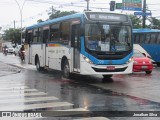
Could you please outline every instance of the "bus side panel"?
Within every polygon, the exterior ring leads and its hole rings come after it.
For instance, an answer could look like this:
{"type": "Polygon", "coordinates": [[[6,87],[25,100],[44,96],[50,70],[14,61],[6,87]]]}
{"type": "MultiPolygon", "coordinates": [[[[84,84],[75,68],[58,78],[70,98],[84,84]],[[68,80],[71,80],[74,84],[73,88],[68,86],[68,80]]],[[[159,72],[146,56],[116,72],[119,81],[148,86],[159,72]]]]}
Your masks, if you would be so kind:
{"type": "Polygon", "coordinates": [[[48,65],[50,69],[59,70],[61,70],[61,66],[62,58],[65,57],[66,57],[68,61],[70,66],[70,70],[72,71],[73,67],[72,68],[73,64],[71,61],[73,60],[71,60],[72,58],[72,53],[73,53],[71,48],[63,46],[59,44],[53,44],[51,45],[52,44],[48,45],[47,50],[46,57],[47,57],[46,61],[46,65],[48,65]]]}
{"type": "Polygon", "coordinates": [[[66,57],[69,63],[70,67],[70,71],[72,71],[73,67],[73,60],[72,55],[73,57],[72,52],[73,54],[72,50],[73,51],[71,48],[63,46],[59,47],[59,52],[58,56],[59,56],[58,62],[57,66],[58,64],[57,69],[57,70],[61,70],[61,62],[63,57],[66,57]]]}
{"type": "Polygon", "coordinates": [[[58,55],[59,47],[53,46],[54,45],[49,45],[47,48],[47,55],[48,61],[47,59],[48,65],[49,68],[57,70],[58,59],[58,55]]]}
{"type": "Polygon", "coordinates": [[[35,62],[35,58],[37,54],[40,62],[40,65],[42,68],[43,60],[42,54],[43,52],[41,48],[41,44],[32,44],[31,47],[31,62],[34,66],[35,62]]]}

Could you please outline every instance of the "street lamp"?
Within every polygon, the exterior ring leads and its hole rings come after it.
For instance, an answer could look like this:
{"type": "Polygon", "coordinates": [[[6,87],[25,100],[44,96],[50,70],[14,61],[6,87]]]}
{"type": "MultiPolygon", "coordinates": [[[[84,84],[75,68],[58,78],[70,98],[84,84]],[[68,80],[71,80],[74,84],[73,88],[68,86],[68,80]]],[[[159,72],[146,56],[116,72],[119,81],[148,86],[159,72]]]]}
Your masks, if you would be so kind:
{"type": "Polygon", "coordinates": [[[25,0],[24,0],[22,5],[21,7],[17,0],[14,1],[17,3],[17,4],[19,8],[21,20],[20,19],[21,25],[21,45],[22,43],[22,13],[25,2],[25,0]]]}

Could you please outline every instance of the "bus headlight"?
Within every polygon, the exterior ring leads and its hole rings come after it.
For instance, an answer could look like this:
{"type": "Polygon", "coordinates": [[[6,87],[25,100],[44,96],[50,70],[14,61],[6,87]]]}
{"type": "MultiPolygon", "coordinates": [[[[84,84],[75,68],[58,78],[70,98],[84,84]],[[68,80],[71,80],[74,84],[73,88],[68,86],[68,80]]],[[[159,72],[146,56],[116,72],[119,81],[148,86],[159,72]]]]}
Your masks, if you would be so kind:
{"type": "Polygon", "coordinates": [[[133,58],[130,58],[126,63],[128,64],[129,63],[133,61],[133,58]]]}
{"type": "Polygon", "coordinates": [[[88,58],[84,56],[83,55],[84,60],[88,63],[93,64],[93,62],[88,58]]]}

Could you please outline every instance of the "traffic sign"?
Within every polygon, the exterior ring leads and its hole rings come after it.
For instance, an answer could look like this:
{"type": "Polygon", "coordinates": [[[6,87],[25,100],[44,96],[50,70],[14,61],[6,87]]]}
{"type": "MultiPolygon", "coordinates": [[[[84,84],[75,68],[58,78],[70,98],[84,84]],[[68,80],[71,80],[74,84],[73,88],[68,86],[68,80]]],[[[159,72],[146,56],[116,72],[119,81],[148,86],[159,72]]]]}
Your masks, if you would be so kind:
{"type": "Polygon", "coordinates": [[[116,3],[116,9],[122,9],[122,3],[116,3]]]}
{"type": "Polygon", "coordinates": [[[123,5],[122,9],[125,10],[139,11],[143,10],[142,9],[142,0],[123,0],[122,3],[123,3],[122,7],[123,5]]]}
{"type": "Polygon", "coordinates": [[[134,15],[138,15],[145,16],[151,16],[151,13],[138,12],[134,12],[134,15]]]}

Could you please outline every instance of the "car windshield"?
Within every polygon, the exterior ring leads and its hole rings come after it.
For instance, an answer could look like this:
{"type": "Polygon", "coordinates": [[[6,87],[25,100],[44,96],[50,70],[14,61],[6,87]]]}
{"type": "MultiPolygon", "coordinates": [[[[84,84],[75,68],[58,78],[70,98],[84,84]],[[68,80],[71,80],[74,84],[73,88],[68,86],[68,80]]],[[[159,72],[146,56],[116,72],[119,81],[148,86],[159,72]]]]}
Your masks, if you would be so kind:
{"type": "Polygon", "coordinates": [[[139,51],[134,49],[134,52],[133,57],[144,57],[146,56],[139,51]]]}
{"type": "Polygon", "coordinates": [[[115,52],[128,51],[132,48],[131,33],[131,27],[129,26],[119,25],[112,25],[99,23],[95,23],[93,24],[86,24],[85,27],[85,45],[89,50],[103,52],[115,52]]]}
{"type": "Polygon", "coordinates": [[[7,45],[7,48],[13,48],[13,46],[11,45],[7,45]]]}

